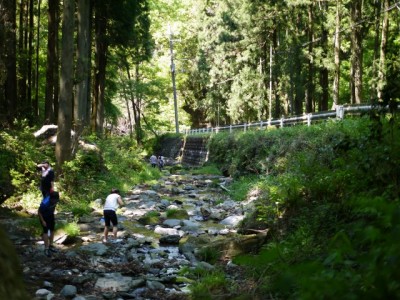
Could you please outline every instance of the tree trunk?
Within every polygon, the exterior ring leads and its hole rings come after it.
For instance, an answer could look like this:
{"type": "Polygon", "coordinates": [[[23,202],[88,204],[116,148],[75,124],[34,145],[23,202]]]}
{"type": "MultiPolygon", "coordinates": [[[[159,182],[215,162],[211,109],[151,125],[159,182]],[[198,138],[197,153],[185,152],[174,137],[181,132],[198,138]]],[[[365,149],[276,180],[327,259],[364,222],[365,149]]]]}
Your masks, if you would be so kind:
{"type": "Polygon", "coordinates": [[[35,81],[35,86],[34,84],[35,91],[34,104],[33,106],[35,114],[35,118],[39,116],[39,55],[40,35],[40,27],[41,7],[41,0],[38,0],[38,7],[37,28],[36,47],[36,51],[35,58],[36,56],[35,69],[35,77],[34,75],[35,81]]]}
{"type": "Polygon", "coordinates": [[[313,12],[313,4],[311,3],[308,7],[308,27],[307,32],[308,30],[308,75],[305,99],[306,105],[306,113],[310,113],[314,111],[314,107],[313,103],[314,99],[314,84],[313,80],[314,76],[314,68],[313,39],[314,35],[313,28],[314,17],[313,12]]]}
{"type": "Polygon", "coordinates": [[[75,81],[76,79],[76,94],[74,100],[74,115],[75,133],[81,133],[84,126],[88,124],[87,113],[89,102],[88,96],[89,96],[88,90],[90,75],[90,59],[89,61],[90,39],[90,1],[86,0],[78,0],[77,5],[78,5],[77,14],[78,20],[77,49],[77,63],[75,81]]]}
{"type": "Polygon", "coordinates": [[[32,81],[33,77],[33,63],[34,49],[33,45],[34,31],[34,16],[33,12],[34,6],[34,0],[29,0],[29,20],[28,43],[28,55],[27,60],[28,64],[27,71],[27,110],[26,115],[31,121],[36,113],[31,110],[33,110],[32,99],[32,89],[34,85],[32,81]]]}
{"type": "Polygon", "coordinates": [[[352,26],[351,35],[351,45],[352,53],[351,60],[352,72],[351,76],[352,90],[352,95],[354,95],[354,99],[352,99],[352,103],[356,103],[358,104],[362,102],[362,29],[360,24],[358,24],[361,20],[362,0],[353,0],[351,6],[351,22],[352,26]]]}
{"type": "Polygon", "coordinates": [[[340,32],[341,12],[340,14],[341,4],[341,0],[337,0],[336,5],[336,21],[334,41],[334,67],[333,90],[333,102],[334,110],[339,103],[340,79],[340,38],[341,40],[340,32]]]}
{"type": "MultiPolygon", "coordinates": [[[[372,66],[372,70],[371,72],[374,79],[374,77],[378,78],[377,71],[377,63],[379,55],[380,41],[380,34],[379,36],[381,19],[376,17],[374,27],[375,31],[374,44],[374,48],[372,66]]],[[[377,83],[376,79],[371,81],[369,96],[370,98],[370,102],[373,103],[378,93],[377,83]]],[[[374,3],[374,15],[378,17],[381,13],[381,1],[379,0],[375,0],[374,3]]]]}
{"type": "MultiPolygon", "coordinates": [[[[282,113],[281,105],[280,100],[278,88],[279,82],[278,69],[276,64],[275,63],[275,68],[272,69],[274,74],[272,79],[273,83],[273,89],[272,87],[274,97],[275,99],[275,104],[274,117],[277,118],[281,117],[282,113]]],[[[273,32],[273,49],[272,54],[274,54],[273,60],[276,60],[275,53],[277,53],[278,48],[278,44],[277,29],[275,28],[273,32]]]]}
{"type": "Polygon", "coordinates": [[[100,8],[96,10],[95,23],[96,42],[95,59],[95,68],[94,97],[92,105],[92,123],[91,121],[92,129],[99,135],[101,135],[103,131],[104,116],[105,86],[105,75],[107,60],[107,53],[108,45],[106,40],[107,18],[106,13],[106,9],[100,8]]]}
{"type": "Polygon", "coordinates": [[[16,69],[16,2],[11,0],[0,0],[0,25],[0,50],[0,123],[5,122],[11,125],[16,115],[17,105],[17,93],[16,88],[17,84],[16,69]]]}
{"type": "MultiPolygon", "coordinates": [[[[134,109],[136,109],[135,120],[136,142],[137,140],[138,145],[142,145],[143,135],[141,125],[141,95],[138,90],[137,88],[136,90],[136,105],[134,109]]],[[[135,78],[136,86],[139,86],[140,77],[139,74],[139,66],[140,66],[139,62],[136,62],[136,70],[135,74],[136,74],[135,78]]]]}
{"type": "Polygon", "coordinates": [[[27,39],[28,34],[27,31],[28,27],[27,25],[28,21],[27,12],[27,0],[20,2],[19,28],[18,56],[18,79],[19,77],[18,86],[18,95],[19,101],[18,114],[24,116],[27,111],[27,95],[26,97],[27,85],[27,39]]]}
{"type": "MultiPolygon", "coordinates": [[[[327,67],[324,62],[327,60],[328,54],[328,31],[325,24],[326,22],[326,16],[321,21],[322,25],[321,34],[321,42],[323,65],[319,67],[321,92],[321,96],[318,102],[318,111],[324,111],[328,110],[329,94],[329,72],[327,67]]],[[[323,11],[323,15],[328,15],[328,4],[329,3],[325,2],[321,4],[323,11]]]]}
{"type": "Polygon", "coordinates": [[[57,165],[58,169],[61,173],[64,162],[70,160],[71,156],[71,140],[72,118],[73,88],[73,48],[74,42],[73,38],[74,32],[74,0],[63,0],[63,7],[62,35],[61,64],[60,91],[58,122],[58,130],[55,155],[56,153],[57,165]]]}
{"type": "Polygon", "coordinates": [[[58,37],[59,17],[58,19],[59,11],[59,0],[48,1],[48,27],[47,56],[46,79],[45,102],[45,115],[46,123],[54,124],[56,122],[58,111],[58,70],[59,66],[58,55],[58,37]]]}
{"type": "Polygon", "coordinates": [[[384,0],[384,14],[382,24],[381,42],[380,47],[380,53],[378,73],[378,82],[377,97],[379,102],[383,101],[382,96],[382,92],[385,87],[386,83],[386,76],[385,72],[386,70],[385,61],[387,40],[387,36],[389,24],[389,11],[388,13],[389,5],[389,0],[384,0]]]}

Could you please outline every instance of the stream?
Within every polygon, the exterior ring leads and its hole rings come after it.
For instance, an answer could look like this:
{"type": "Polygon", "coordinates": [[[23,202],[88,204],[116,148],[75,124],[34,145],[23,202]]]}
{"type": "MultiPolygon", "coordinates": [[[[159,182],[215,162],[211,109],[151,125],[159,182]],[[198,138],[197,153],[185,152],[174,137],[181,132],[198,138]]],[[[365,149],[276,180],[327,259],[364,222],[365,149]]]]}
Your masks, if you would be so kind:
{"type": "MultiPolygon", "coordinates": [[[[239,203],[230,199],[226,191],[231,179],[223,176],[208,175],[170,174],[168,170],[163,170],[163,176],[155,185],[141,185],[135,186],[123,196],[125,205],[118,210],[119,227],[117,239],[109,239],[109,243],[102,243],[104,223],[102,216],[102,198],[92,201],[92,214],[78,218],[69,213],[56,213],[56,224],[77,222],[80,232],[78,236],[70,236],[61,230],[55,231],[55,246],[58,251],[49,258],[44,255],[44,246],[39,236],[30,236],[18,219],[0,221],[7,231],[19,254],[26,286],[33,299],[73,299],[77,300],[114,299],[189,299],[191,285],[194,281],[190,276],[190,271],[199,268],[212,271],[218,264],[231,279],[241,281],[236,276],[240,273],[239,267],[230,262],[233,256],[250,250],[265,238],[258,235],[238,235],[237,230],[238,224],[251,209],[255,198],[239,203]],[[212,253],[215,257],[212,263],[206,261],[205,253],[212,253]]],[[[37,218],[32,211],[31,218],[37,218]]]]}

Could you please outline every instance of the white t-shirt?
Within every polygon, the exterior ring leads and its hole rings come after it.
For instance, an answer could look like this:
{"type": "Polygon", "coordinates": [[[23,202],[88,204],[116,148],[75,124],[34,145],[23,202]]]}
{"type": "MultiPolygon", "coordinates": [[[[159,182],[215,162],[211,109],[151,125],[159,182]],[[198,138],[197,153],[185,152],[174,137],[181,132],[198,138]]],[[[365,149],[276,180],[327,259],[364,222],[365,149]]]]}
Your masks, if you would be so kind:
{"type": "Polygon", "coordinates": [[[104,210],[110,210],[117,211],[115,210],[119,207],[118,200],[120,196],[120,195],[116,193],[111,193],[113,194],[108,195],[105,202],[104,206],[104,210]]]}

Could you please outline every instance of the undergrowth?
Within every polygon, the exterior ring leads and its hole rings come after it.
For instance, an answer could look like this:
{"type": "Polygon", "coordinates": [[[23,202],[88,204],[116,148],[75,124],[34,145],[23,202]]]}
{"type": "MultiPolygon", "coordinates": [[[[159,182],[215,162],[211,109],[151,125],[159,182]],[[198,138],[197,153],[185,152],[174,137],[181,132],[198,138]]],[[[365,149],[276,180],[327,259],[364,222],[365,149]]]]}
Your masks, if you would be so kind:
{"type": "Polygon", "coordinates": [[[258,198],[253,214],[247,216],[242,225],[252,228],[269,228],[267,242],[257,255],[246,255],[235,258],[234,262],[245,267],[249,278],[259,283],[254,292],[261,300],[263,295],[278,299],[391,299],[400,298],[400,272],[397,267],[400,260],[400,243],[397,237],[400,232],[400,207],[399,203],[400,185],[400,141],[399,122],[391,115],[372,118],[349,119],[341,122],[330,122],[309,127],[296,127],[270,131],[261,131],[235,135],[216,135],[210,141],[210,162],[220,165],[221,169],[239,179],[230,188],[235,200],[246,200],[253,196],[258,198]],[[247,177],[256,173],[258,177],[247,177]]]}

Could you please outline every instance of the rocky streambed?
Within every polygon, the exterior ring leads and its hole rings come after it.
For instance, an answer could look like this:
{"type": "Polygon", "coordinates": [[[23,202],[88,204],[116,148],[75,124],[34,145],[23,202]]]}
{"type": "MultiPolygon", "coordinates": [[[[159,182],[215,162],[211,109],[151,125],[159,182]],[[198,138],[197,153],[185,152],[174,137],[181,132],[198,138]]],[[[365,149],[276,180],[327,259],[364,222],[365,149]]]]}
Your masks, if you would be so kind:
{"type": "Polygon", "coordinates": [[[231,258],[240,253],[247,252],[263,243],[266,234],[237,235],[238,224],[252,209],[256,195],[244,202],[239,203],[230,199],[226,192],[231,178],[206,175],[171,175],[164,169],[164,177],[152,186],[135,186],[123,197],[126,205],[118,211],[120,225],[117,239],[112,239],[107,243],[101,243],[104,223],[102,217],[102,198],[92,202],[93,210],[91,214],[78,219],[70,213],[58,213],[56,217],[57,221],[66,223],[77,222],[80,230],[79,236],[70,236],[59,229],[55,235],[55,244],[57,251],[49,258],[44,255],[44,247],[39,236],[30,236],[19,223],[19,219],[1,221],[6,228],[20,256],[26,285],[33,299],[189,299],[191,283],[196,279],[190,276],[191,270],[198,268],[213,270],[217,265],[225,270],[226,275],[240,284],[240,268],[231,262],[231,258]]]}

